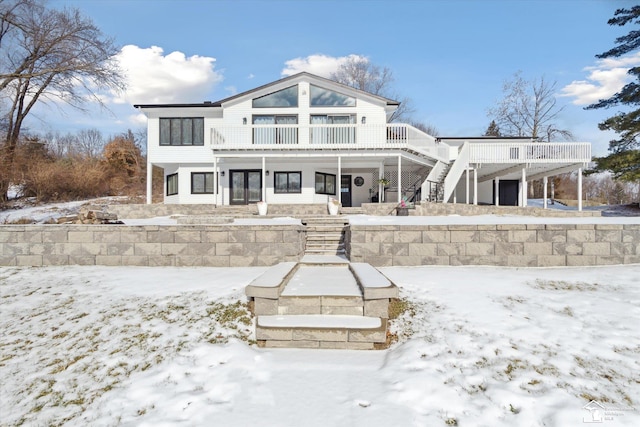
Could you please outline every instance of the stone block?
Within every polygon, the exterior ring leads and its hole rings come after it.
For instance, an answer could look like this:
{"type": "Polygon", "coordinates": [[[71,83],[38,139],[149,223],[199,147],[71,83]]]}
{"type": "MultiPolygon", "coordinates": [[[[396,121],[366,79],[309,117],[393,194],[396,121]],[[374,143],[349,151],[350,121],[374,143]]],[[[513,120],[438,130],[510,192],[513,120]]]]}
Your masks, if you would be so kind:
{"type": "Polygon", "coordinates": [[[215,248],[216,246],[216,255],[231,255],[240,256],[244,254],[244,245],[241,243],[216,243],[215,248]]]}
{"type": "Polygon", "coordinates": [[[567,255],[566,260],[566,266],[591,266],[596,265],[596,257],[593,255],[567,255]]]}
{"type": "Polygon", "coordinates": [[[258,257],[246,255],[229,255],[229,267],[244,267],[255,266],[257,263],[256,258],[258,257]]]}
{"type": "Polygon", "coordinates": [[[349,331],[348,336],[348,342],[371,342],[382,343],[386,341],[387,323],[387,319],[380,319],[382,320],[380,328],[361,330],[353,330],[349,331]]]}
{"type": "Polygon", "coordinates": [[[97,230],[93,232],[94,239],[93,237],[93,242],[98,243],[120,243],[121,239],[121,234],[120,230],[97,230]]]}
{"type": "Polygon", "coordinates": [[[583,255],[583,245],[578,243],[553,243],[553,255],[583,255]]]}
{"type": "Polygon", "coordinates": [[[466,243],[465,254],[468,256],[475,256],[494,255],[494,243],[466,243]]]}
{"type": "Polygon", "coordinates": [[[175,233],[171,231],[159,230],[151,230],[147,232],[147,243],[175,243],[175,233]]]}
{"type": "Polygon", "coordinates": [[[282,340],[291,341],[293,337],[293,328],[265,328],[257,325],[256,330],[256,340],[282,340]]]}
{"type": "MultiPolygon", "coordinates": [[[[2,228],[0,228],[0,244],[5,243],[17,243],[18,235],[19,237],[20,232],[14,231],[10,231],[5,229],[6,226],[2,226],[2,228]]],[[[65,240],[66,238],[66,232],[65,234],[65,240]]]]}
{"type": "Polygon", "coordinates": [[[524,243],[520,242],[511,243],[503,242],[496,242],[494,248],[495,255],[505,255],[509,256],[516,255],[524,255],[524,243]]]}
{"type": "Polygon", "coordinates": [[[245,243],[255,242],[255,231],[249,230],[236,229],[229,231],[229,242],[232,243],[234,242],[245,243]]]}
{"type": "Polygon", "coordinates": [[[340,306],[329,306],[323,305],[321,308],[321,314],[326,315],[346,315],[363,316],[363,306],[358,307],[340,306]]]}
{"type": "Polygon", "coordinates": [[[35,243],[30,245],[29,250],[29,254],[32,255],[37,255],[52,254],[54,250],[55,246],[53,243],[35,243]]]}
{"type": "Polygon", "coordinates": [[[622,242],[627,243],[636,243],[636,244],[640,242],[640,230],[628,229],[627,229],[625,224],[625,228],[626,229],[622,230],[622,242]]]}
{"type": "Polygon", "coordinates": [[[122,265],[125,266],[148,266],[149,264],[149,258],[146,256],[135,256],[130,255],[126,256],[122,256],[122,265]]]}
{"type": "Polygon", "coordinates": [[[202,256],[188,255],[175,255],[175,266],[182,267],[197,267],[204,266],[204,264],[202,256]]]}
{"type": "Polygon", "coordinates": [[[343,341],[347,341],[348,333],[346,329],[297,329],[293,329],[293,341],[328,341],[332,342],[343,341]]]}
{"type": "Polygon", "coordinates": [[[365,238],[363,243],[382,243],[380,242],[393,243],[394,241],[394,231],[368,231],[364,234],[365,238]]]}
{"type": "Polygon", "coordinates": [[[175,257],[171,256],[155,255],[149,255],[148,258],[150,267],[171,266],[175,266],[175,257]]]}
{"type": "Polygon", "coordinates": [[[43,243],[42,231],[38,230],[36,231],[32,231],[27,229],[23,232],[17,234],[17,243],[43,243]]]}
{"type": "Polygon", "coordinates": [[[184,243],[162,243],[161,246],[161,254],[165,256],[169,256],[182,254],[183,255],[188,254],[188,244],[184,243]]]}
{"type": "Polygon", "coordinates": [[[363,307],[363,298],[358,296],[321,296],[320,298],[322,306],[331,306],[354,307],[363,307]]]}
{"type": "Polygon", "coordinates": [[[79,243],[63,243],[61,244],[54,244],[53,253],[60,255],[79,256],[92,256],[84,249],[83,244],[79,243]]]}
{"type": "Polygon", "coordinates": [[[479,233],[480,243],[492,243],[505,242],[509,242],[509,232],[504,230],[499,231],[483,231],[479,233]]]}
{"type": "Polygon", "coordinates": [[[380,252],[382,255],[395,256],[405,256],[409,255],[409,245],[415,245],[415,243],[410,244],[404,243],[380,243],[380,252]]]}
{"type": "Polygon", "coordinates": [[[264,344],[264,348],[319,348],[321,342],[317,341],[287,341],[271,340],[267,340],[264,344]]]}
{"type": "Polygon", "coordinates": [[[377,317],[387,319],[389,316],[388,311],[389,303],[389,299],[377,299],[375,300],[368,300],[364,302],[364,316],[373,317],[377,317]]]}
{"type": "Polygon", "coordinates": [[[111,255],[130,256],[134,255],[134,243],[115,243],[113,244],[107,244],[107,255],[111,255]]]}
{"type": "MultiPolygon", "coordinates": [[[[69,257],[66,255],[42,254],[42,261],[43,265],[48,266],[56,266],[69,265],[69,257]]],[[[6,265],[1,263],[0,263],[0,265],[6,265]]]]}
{"type": "MultiPolygon", "coordinates": [[[[611,242],[610,245],[610,254],[615,256],[634,255],[638,253],[636,250],[636,245],[633,243],[611,242]]],[[[638,243],[638,247],[640,247],[640,243],[638,243]]]]}
{"type": "Polygon", "coordinates": [[[421,265],[422,260],[422,256],[418,255],[415,255],[411,256],[397,256],[393,257],[393,265],[396,266],[414,266],[421,265]]]}
{"type": "Polygon", "coordinates": [[[15,255],[16,264],[14,265],[21,266],[43,266],[43,259],[42,255],[15,255]]]}
{"type": "Polygon", "coordinates": [[[201,241],[208,243],[228,243],[229,241],[228,231],[201,231],[201,241]]]}
{"type": "Polygon", "coordinates": [[[498,230],[506,230],[510,231],[519,230],[526,230],[526,228],[527,228],[525,224],[498,224],[496,228],[498,230]]]}
{"type": "Polygon", "coordinates": [[[515,243],[516,242],[534,243],[538,241],[538,232],[534,230],[509,230],[509,242],[515,243]]]}
{"type": "Polygon", "coordinates": [[[393,231],[393,242],[400,243],[422,243],[422,234],[420,231],[406,230],[408,231],[403,230],[393,231]]]}
{"type": "Polygon", "coordinates": [[[359,254],[365,257],[373,256],[377,256],[381,255],[380,250],[380,243],[370,242],[372,243],[351,243],[351,251],[357,254],[359,254]]]}
{"type": "Polygon", "coordinates": [[[121,231],[120,236],[120,243],[147,243],[147,237],[146,230],[143,229],[138,231],[137,226],[135,230],[127,229],[121,231]]]}
{"type": "Polygon", "coordinates": [[[73,243],[94,243],[94,235],[93,231],[69,231],[67,235],[68,242],[73,243]]]}
{"type": "Polygon", "coordinates": [[[255,242],[260,243],[267,243],[284,242],[283,236],[283,232],[279,230],[271,230],[268,229],[264,230],[255,230],[255,242]]]}
{"type": "Polygon", "coordinates": [[[550,242],[532,243],[524,242],[524,255],[553,255],[553,244],[550,242]]]}
{"type": "Polygon", "coordinates": [[[96,265],[113,266],[118,266],[122,265],[122,257],[120,256],[100,255],[96,255],[95,260],[96,265]]]}
{"type": "Polygon", "coordinates": [[[465,244],[461,243],[437,243],[437,256],[441,256],[465,255],[465,244]]]}
{"type": "Polygon", "coordinates": [[[254,311],[257,316],[263,315],[278,315],[278,300],[276,299],[261,298],[257,297],[259,298],[254,298],[254,311]]]}
{"type": "Polygon", "coordinates": [[[386,256],[359,255],[353,256],[352,254],[351,261],[354,262],[365,262],[370,264],[376,267],[384,267],[393,266],[393,258],[386,256]]]}
{"type": "Polygon", "coordinates": [[[203,265],[210,267],[230,267],[230,256],[203,256],[203,265]]]}
{"type": "Polygon", "coordinates": [[[567,230],[567,243],[576,243],[595,242],[595,230],[591,229],[589,230],[567,230]]]}
{"type": "Polygon", "coordinates": [[[538,230],[537,233],[537,242],[565,243],[567,240],[566,232],[563,230],[558,231],[556,230],[538,230]]]}
{"type": "Polygon", "coordinates": [[[588,255],[607,256],[611,255],[610,246],[610,242],[597,242],[593,243],[585,243],[582,245],[583,249],[583,255],[588,255]]]}
{"type": "Polygon", "coordinates": [[[596,256],[596,259],[595,264],[598,265],[615,265],[624,264],[625,257],[623,256],[596,256]]]}
{"type": "Polygon", "coordinates": [[[134,243],[134,255],[141,256],[150,256],[161,255],[162,251],[162,244],[158,243],[134,243]]]}
{"type": "Polygon", "coordinates": [[[198,243],[202,241],[201,232],[196,230],[191,230],[187,231],[176,231],[174,238],[175,243],[198,243]]]}
{"type": "Polygon", "coordinates": [[[605,230],[595,229],[595,242],[622,242],[622,230],[605,230]]]}
{"type": "Polygon", "coordinates": [[[524,255],[522,256],[507,256],[507,265],[511,267],[537,267],[538,262],[537,261],[537,255],[524,255]]]}
{"type": "Polygon", "coordinates": [[[447,230],[430,230],[426,231],[422,231],[422,243],[450,243],[451,241],[450,232],[447,230]]]}
{"type": "Polygon", "coordinates": [[[566,255],[538,255],[538,267],[543,267],[566,266],[566,255]]]}
{"type": "Polygon", "coordinates": [[[473,230],[465,230],[463,231],[450,231],[450,239],[451,243],[461,243],[480,242],[480,232],[473,230]]]}
{"type": "Polygon", "coordinates": [[[449,265],[450,260],[448,256],[423,256],[422,258],[421,265],[449,265]]]}
{"type": "Polygon", "coordinates": [[[437,256],[438,254],[437,247],[437,243],[408,243],[408,255],[413,256],[437,256]]]}

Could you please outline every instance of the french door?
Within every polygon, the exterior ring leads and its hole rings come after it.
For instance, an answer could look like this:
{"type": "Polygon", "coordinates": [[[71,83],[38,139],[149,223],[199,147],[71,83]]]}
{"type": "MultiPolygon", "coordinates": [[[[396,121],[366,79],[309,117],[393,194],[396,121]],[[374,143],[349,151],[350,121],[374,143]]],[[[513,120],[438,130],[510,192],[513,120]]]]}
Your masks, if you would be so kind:
{"type": "Polygon", "coordinates": [[[261,201],[262,191],[262,174],[261,170],[230,170],[230,205],[245,205],[261,201]]]}

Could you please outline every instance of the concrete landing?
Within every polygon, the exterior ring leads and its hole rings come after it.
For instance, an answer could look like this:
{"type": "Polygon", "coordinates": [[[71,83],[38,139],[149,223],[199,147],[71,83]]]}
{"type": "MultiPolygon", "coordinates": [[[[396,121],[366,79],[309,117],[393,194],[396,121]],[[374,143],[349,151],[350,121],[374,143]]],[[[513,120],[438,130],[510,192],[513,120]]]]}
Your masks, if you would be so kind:
{"type": "Polygon", "coordinates": [[[353,275],[347,265],[341,266],[315,266],[301,265],[291,278],[282,292],[280,296],[356,296],[361,297],[362,293],[353,275]]]}

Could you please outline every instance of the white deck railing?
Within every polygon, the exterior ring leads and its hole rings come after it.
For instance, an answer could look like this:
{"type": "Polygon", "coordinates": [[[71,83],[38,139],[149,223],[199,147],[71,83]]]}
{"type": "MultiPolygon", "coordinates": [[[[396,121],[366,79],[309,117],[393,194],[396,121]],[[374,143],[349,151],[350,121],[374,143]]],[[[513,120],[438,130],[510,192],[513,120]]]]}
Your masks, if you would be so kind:
{"type": "Polygon", "coordinates": [[[552,143],[539,142],[535,143],[469,143],[469,163],[546,163],[569,162],[591,162],[591,144],[587,143],[552,143]]]}
{"type": "Polygon", "coordinates": [[[251,150],[292,148],[299,149],[370,149],[403,148],[410,149],[436,159],[449,161],[449,147],[443,144],[436,143],[435,138],[409,125],[403,124],[369,125],[348,124],[344,125],[319,125],[311,124],[306,126],[296,125],[251,125],[214,127],[210,129],[211,147],[216,150],[251,150]]]}

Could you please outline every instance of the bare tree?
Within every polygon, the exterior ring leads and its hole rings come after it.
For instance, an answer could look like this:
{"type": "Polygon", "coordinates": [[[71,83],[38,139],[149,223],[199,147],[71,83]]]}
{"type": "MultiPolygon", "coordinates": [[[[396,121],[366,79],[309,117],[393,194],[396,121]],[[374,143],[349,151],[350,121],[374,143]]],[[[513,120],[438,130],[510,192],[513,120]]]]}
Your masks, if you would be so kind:
{"type": "MultiPolygon", "coordinates": [[[[117,49],[111,39],[105,37],[89,18],[82,16],[77,9],[56,10],[47,8],[44,0],[2,0],[0,6],[0,92],[9,106],[4,118],[6,128],[0,151],[0,165],[3,171],[10,171],[13,166],[16,146],[19,140],[24,121],[35,105],[49,101],[60,101],[75,108],[83,109],[88,100],[103,105],[98,93],[102,90],[114,89],[119,90],[124,88],[123,79],[114,59],[117,49]]],[[[5,200],[10,178],[8,173],[3,173],[0,179],[0,201],[5,200]]]]}
{"type": "Polygon", "coordinates": [[[520,72],[516,72],[512,80],[504,81],[503,88],[503,97],[496,106],[489,109],[488,115],[495,123],[503,136],[529,136],[536,140],[550,141],[557,138],[564,140],[573,140],[573,134],[568,130],[560,128],[556,123],[563,108],[558,106],[555,95],[556,87],[556,82],[550,83],[544,76],[529,82],[523,78],[520,72]]]}
{"type": "Polygon", "coordinates": [[[419,130],[431,136],[437,137],[439,135],[439,131],[435,126],[428,123],[420,122],[411,120],[410,119],[409,124],[419,130]]]}
{"type": "Polygon", "coordinates": [[[394,79],[392,71],[386,67],[382,68],[371,63],[367,58],[362,57],[350,56],[339,68],[336,72],[331,74],[330,78],[335,81],[372,94],[396,100],[401,103],[389,120],[391,122],[409,121],[411,115],[414,111],[411,100],[408,98],[399,99],[399,95],[394,92],[392,86],[394,79]]]}
{"type": "Polygon", "coordinates": [[[92,128],[94,129],[86,129],[79,131],[76,137],[77,138],[76,149],[79,154],[87,158],[99,158],[102,152],[105,144],[102,134],[98,129],[92,128]]]}

